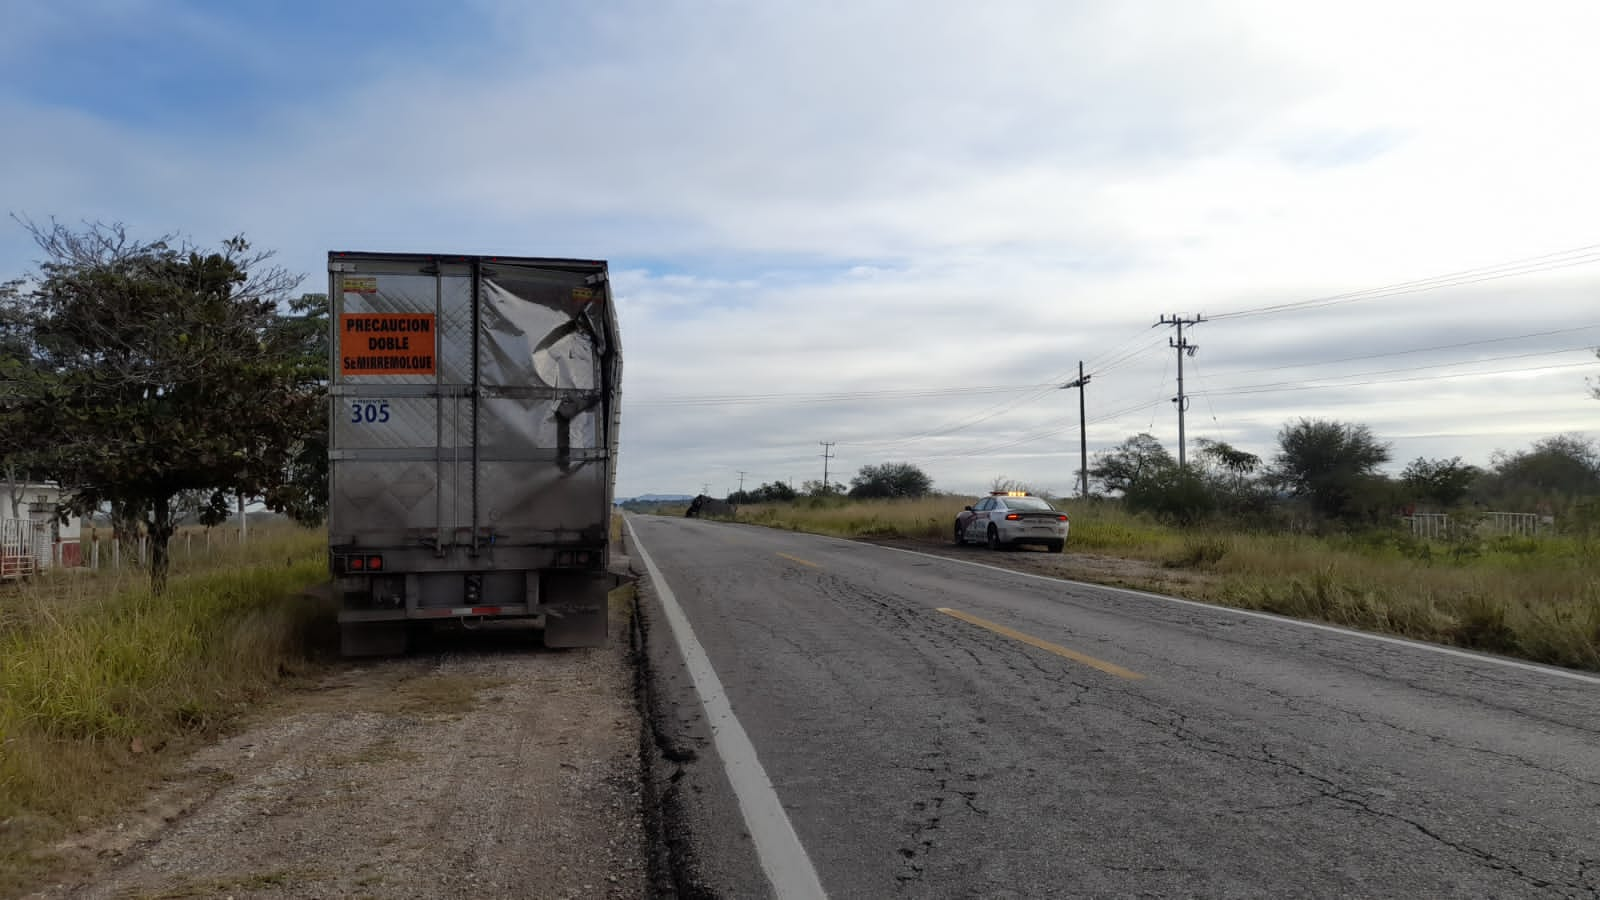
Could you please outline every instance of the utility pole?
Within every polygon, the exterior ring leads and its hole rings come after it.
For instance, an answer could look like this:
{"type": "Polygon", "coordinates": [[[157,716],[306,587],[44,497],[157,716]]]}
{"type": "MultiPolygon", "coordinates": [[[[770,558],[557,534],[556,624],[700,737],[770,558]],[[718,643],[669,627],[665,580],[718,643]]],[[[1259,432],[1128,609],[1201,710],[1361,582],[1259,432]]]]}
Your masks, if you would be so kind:
{"type": "Polygon", "coordinates": [[[1185,415],[1188,405],[1188,399],[1184,392],[1183,369],[1183,360],[1186,355],[1192,357],[1199,347],[1187,342],[1183,335],[1183,326],[1188,325],[1196,325],[1206,320],[1200,315],[1187,319],[1175,314],[1170,316],[1163,315],[1154,328],[1162,325],[1177,326],[1177,339],[1169,338],[1169,346],[1177,351],[1177,375],[1178,395],[1171,401],[1176,404],[1178,412],[1179,456],[1180,471],[1186,467],[1185,415]]]}
{"type": "Polygon", "coordinates": [[[738,472],[739,476],[739,485],[738,492],[743,495],[743,485],[745,476],[747,473],[742,470],[738,472]]]}
{"type": "Polygon", "coordinates": [[[1081,466],[1080,497],[1087,498],[1088,492],[1086,419],[1085,388],[1093,377],[1084,374],[1082,360],[1078,364],[1079,378],[1062,386],[1062,389],[1078,389],[1080,394],[1080,456],[1081,466]]]}
{"type": "Polygon", "coordinates": [[[824,476],[822,484],[823,488],[823,493],[831,493],[831,484],[829,480],[829,469],[828,464],[829,460],[837,455],[831,453],[831,448],[837,442],[819,442],[824,448],[824,452],[822,456],[824,460],[824,476]]]}

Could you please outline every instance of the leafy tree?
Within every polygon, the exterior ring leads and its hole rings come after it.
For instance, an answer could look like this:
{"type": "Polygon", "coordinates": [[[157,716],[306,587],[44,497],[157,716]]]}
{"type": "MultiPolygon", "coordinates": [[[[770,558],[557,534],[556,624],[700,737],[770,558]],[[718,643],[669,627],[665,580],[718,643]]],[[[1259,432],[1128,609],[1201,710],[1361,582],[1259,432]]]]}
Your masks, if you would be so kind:
{"type": "Polygon", "coordinates": [[[1483,480],[1483,499],[1499,504],[1517,504],[1600,495],[1600,449],[1593,440],[1580,435],[1557,435],[1536,441],[1530,449],[1513,453],[1496,452],[1491,458],[1491,471],[1483,480]]]}
{"type": "MultiPolygon", "coordinates": [[[[288,302],[288,312],[277,317],[273,324],[275,344],[281,344],[291,360],[298,400],[314,402],[319,410],[326,409],[329,357],[329,306],[326,294],[308,293],[288,302]]],[[[317,523],[326,517],[328,478],[328,433],[325,425],[306,429],[292,444],[285,448],[286,466],[283,478],[267,486],[263,499],[269,508],[286,513],[300,523],[317,523]]]]}
{"type": "Polygon", "coordinates": [[[1256,477],[1262,463],[1258,455],[1234,447],[1226,442],[1200,437],[1195,441],[1199,451],[1190,467],[1196,472],[1211,495],[1217,510],[1236,517],[1258,519],[1269,511],[1271,500],[1269,485],[1264,479],[1256,477]]]}
{"type": "Polygon", "coordinates": [[[932,486],[931,478],[912,463],[902,462],[863,466],[851,481],[850,497],[860,498],[885,498],[920,497],[928,493],[932,486]]]}
{"type": "Polygon", "coordinates": [[[800,493],[810,497],[820,497],[841,496],[846,493],[846,487],[843,483],[824,484],[821,479],[803,481],[800,493]]]}
{"type": "Polygon", "coordinates": [[[1035,493],[1030,486],[1020,480],[1001,475],[997,475],[991,482],[990,488],[991,492],[1020,491],[1030,493],[1035,493]]]}
{"type": "Polygon", "coordinates": [[[787,484],[780,481],[775,481],[761,485],[752,494],[752,502],[786,502],[794,500],[797,495],[795,490],[787,484]]]}
{"type": "Polygon", "coordinates": [[[0,284],[0,486],[4,503],[0,516],[21,518],[25,486],[35,480],[49,447],[48,434],[45,424],[34,419],[25,400],[33,393],[43,390],[49,378],[31,360],[27,342],[26,320],[18,312],[24,281],[14,280],[0,284]]]}
{"type": "Polygon", "coordinates": [[[1330,519],[1353,519],[1370,513],[1383,502],[1382,479],[1377,472],[1378,467],[1390,459],[1390,448],[1374,437],[1367,426],[1333,421],[1300,419],[1297,423],[1284,426],[1278,436],[1280,451],[1275,460],[1278,476],[1295,495],[1306,498],[1317,515],[1330,519]]]}
{"type": "Polygon", "coordinates": [[[1217,506],[1216,496],[1201,474],[1192,467],[1184,468],[1171,461],[1151,468],[1131,484],[1124,496],[1124,500],[1130,510],[1149,513],[1181,525],[1192,524],[1203,519],[1215,511],[1217,506]]]}
{"type": "Polygon", "coordinates": [[[729,495],[728,503],[740,504],[776,502],[784,502],[793,501],[797,495],[793,488],[780,481],[775,481],[750,490],[736,491],[729,495]]]}
{"type": "Polygon", "coordinates": [[[1116,449],[1096,454],[1089,469],[1090,476],[1098,481],[1105,491],[1127,494],[1142,478],[1176,464],[1175,460],[1156,438],[1146,432],[1125,439],[1116,449]]]}
{"type": "Polygon", "coordinates": [[[1200,457],[1205,461],[1220,468],[1236,479],[1242,480],[1255,472],[1260,466],[1260,456],[1235,448],[1226,442],[1200,437],[1196,442],[1200,457]]]}
{"type": "Polygon", "coordinates": [[[24,223],[45,255],[31,288],[9,296],[5,316],[28,353],[26,366],[47,376],[28,381],[16,403],[24,415],[46,427],[54,444],[41,472],[71,490],[70,507],[81,514],[110,505],[116,514],[141,518],[151,540],[150,571],[154,590],[164,591],[169,564],[168,542],[176,527],[179,496],[192,490],[206,497],[199,514],[208,525],[226,519],[231,498],[239,494],[265,497],[272,508],[304,513],[310,505],[286,487],[304,450],[326,429],[326,407],[317,386],[322,372],[310,364],[307,323],[284,319],[276,304],[299,281],[238,236],[209,251],[164,237],[148,243],[130,238],[121,225],[92,224],[80,233],[54,223],[47,227],[24,223]]]}
{"type": "Polygon", "coordinates": [[[1476,466],[1463,463],[1460,457],[1430,460],[1420,457],[1409,464],[1401,475],[1401,482],[1414,498],[1446,507],[1455,506],[1464,499],[1474,484],[1483,474],[1483,470],[1476,466]]]}

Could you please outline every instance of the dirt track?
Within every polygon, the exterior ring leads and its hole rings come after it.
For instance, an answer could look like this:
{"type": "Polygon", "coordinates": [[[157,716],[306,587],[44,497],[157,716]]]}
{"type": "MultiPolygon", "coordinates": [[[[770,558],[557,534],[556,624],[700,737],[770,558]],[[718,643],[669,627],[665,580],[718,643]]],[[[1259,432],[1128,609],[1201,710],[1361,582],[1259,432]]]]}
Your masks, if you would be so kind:
{"type": "Polygon", "coordinates": [[[139,810],[62,848],[73,862],[74,877],[35,896],[107,898],[235,897],[250,898],[640,897],[647,893],[646,841],[639,792],[639,726],[625,623],[614,621],[609,648],[545,652],[530,628],[439,636],[409,658],[345,666],[316,685],[258,712],[240,734],[197,753],[139,810]]]}

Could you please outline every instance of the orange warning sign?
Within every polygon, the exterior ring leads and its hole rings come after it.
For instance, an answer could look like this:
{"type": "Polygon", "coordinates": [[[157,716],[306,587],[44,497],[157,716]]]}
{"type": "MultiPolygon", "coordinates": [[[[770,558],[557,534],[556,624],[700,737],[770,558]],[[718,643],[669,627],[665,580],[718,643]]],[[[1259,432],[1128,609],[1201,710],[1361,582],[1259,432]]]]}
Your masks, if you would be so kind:
{"type": "Polygon", "coordinates": [[[435,315],[430,314],[351,313],[340,315],[340,350],[342,375],[433,375],[436,371],[435,315]]]}

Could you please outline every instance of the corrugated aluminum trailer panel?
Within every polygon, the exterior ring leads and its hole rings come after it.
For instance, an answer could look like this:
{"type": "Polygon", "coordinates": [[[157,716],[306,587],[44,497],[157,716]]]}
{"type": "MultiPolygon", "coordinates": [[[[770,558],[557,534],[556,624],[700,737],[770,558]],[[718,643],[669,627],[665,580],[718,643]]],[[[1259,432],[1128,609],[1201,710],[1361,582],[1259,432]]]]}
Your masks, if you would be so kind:
{"type": "MultiPolygon", "coordinates": [[[[330,542],[334,558],[380,550],[388,586],[372,588],[406,607],[400,617],[433,617],[438,606],[479,606],[470,595],[485,585],[514,585],[515,579],[470,580],[458,590],[447,573],[534,572],[573,562],[556,556],[564,548],[582,548],[590,568],[605,570],[618,438],[621,350],[606,264],[602,261],[448,255],[335,252],[328,255],[333,364],[330,436],[330,542]],[[436,573],[404,584],[393,579],[403,573],[436,573]]],[[[538,604],[538,589],[531,575],[526,589],[513,592],[526,613],[538,604]]],[[[365,610],[359,618],[369,622],[382,611],[365,610]]]]}
{"type": "Polygon", "coordinates": [[[602,534],[609,520],[621,359],[604,262],[341,253],[329,256],[337,353],[331,447],[334,493],[330,515],[335,544],[388,545],[430,541],[471,546],[475,527],[479,542],[535,543],[602,534]]]}

